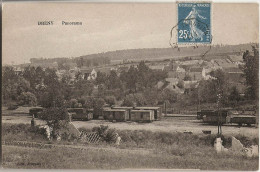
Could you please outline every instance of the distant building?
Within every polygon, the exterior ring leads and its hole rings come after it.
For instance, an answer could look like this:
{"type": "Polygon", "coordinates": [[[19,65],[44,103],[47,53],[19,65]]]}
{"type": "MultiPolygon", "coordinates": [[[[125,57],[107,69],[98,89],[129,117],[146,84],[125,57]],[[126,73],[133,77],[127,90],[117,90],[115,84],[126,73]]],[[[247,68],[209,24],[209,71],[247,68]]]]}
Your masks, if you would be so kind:
{"type": "Polygon", "coordinates": [[[205,79],[206,74],[206,70],[204,68],[198,67],[192,67],[194,68],[190,68],[189,74],[191,77],[193,81],[198,81],[203,79],[204,77],[205,79]]]}
{"type": "Polygon", "coordinates": [[[157,88],[162,90],[167,89],[174,91],[177,93],[184,93],[184,89],[182,88],[180,88],[176,85],[178,85],[179,79],[177,78],[166,78],[164,82],[163,81],[159,81],[157,84],[157,88]]]}
{"type": "Polygon", "coordinates": [[[243,80],[244,79],[243,76],[243,71],[237,67],[232,67],[228,68],[223,68],[223,70],[226,74],[228,78],[229,82],[238,82],[243,80]]]}
{"type": "Polygon", "coordinates": [[[164,65],[153,65],[148,67],[153,70],[163,71],[164,69],[164,65]]]}
{"type": "Polygon", "coordinates": [[[95,69],[91,69],[85,68],[86,69],[82,68],[84,69],[80,69],[80,71],[82,74],[84,79],[89,80],[95,80],[97,77],[97,73],[95,69]]]}
{"type": "Polygon", "coordinates": [[[17,75],[21,75],[23,71],[20,67],[16,67],[15,69],[14,67],[14,73],[17,75]]]}
{"type": "Polygon", "coordinates": [[[181,80],[183,80],[185,77],[186,73],[185,69],[179,66],[176,68],[176,73],[177,73],[176,77],[181,80]]]}
{"type": "Polygon", "coordinates": [[[198,87],[199,83],[196,81],[184,81],[184,93],[187,94],[194,89],[198,87]]]}

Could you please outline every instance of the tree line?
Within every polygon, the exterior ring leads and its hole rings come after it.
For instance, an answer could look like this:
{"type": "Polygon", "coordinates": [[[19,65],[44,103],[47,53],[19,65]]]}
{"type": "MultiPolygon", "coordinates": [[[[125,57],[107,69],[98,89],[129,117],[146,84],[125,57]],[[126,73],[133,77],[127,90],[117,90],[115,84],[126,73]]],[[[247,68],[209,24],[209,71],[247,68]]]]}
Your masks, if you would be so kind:
{"type": "Polygon", "coordinates": [[[104,104],[112,105],[117,104],[128,106],[158,105],[166,102],[171,105],[177,104],[181,107],[206,103],[216,103],[218,99],[216,95],[221,94],[221,102],[223,106],[236,105],[239,101],[248,100],[258,101],[258,67],[259,61],[258,59],[259,53],[257,49],[253,47],[253,55],[246,51],[243,56],[244,63],[241,67],[244,73],[246,89],[245,96],[241,95],[236,87],[230,87],[225,73],[221,70],[217,70],[210,73],[213,79],[207,80],[202,80],[196,85],[194,85],[187,89],[181,82],[177,85],[180,89],[184,89],[184,94],[180,94],[170,89],[158,89],[156,85],[160,81],[164,81],[168,74],[164,71],[151,70],[143,61],[136,66],[132,66],[127,70],[120,73],[112,69],[109,74],[98,72],[96,80],[89,80],[83,79],[82,73],[78,72],[75,77],[74,82],[71,83],[71,76],[69,72],[64,72],[60,80],[55,69],[27,66],[21,74],[16,74],[14,68],[9,66],[4,66],[2,73],[2,89],[3,103],[7,105],[24,105],[35,106],[37,105],[48,108],[53,107],[80,107],[93,108],[99,111],[104,104]]]}

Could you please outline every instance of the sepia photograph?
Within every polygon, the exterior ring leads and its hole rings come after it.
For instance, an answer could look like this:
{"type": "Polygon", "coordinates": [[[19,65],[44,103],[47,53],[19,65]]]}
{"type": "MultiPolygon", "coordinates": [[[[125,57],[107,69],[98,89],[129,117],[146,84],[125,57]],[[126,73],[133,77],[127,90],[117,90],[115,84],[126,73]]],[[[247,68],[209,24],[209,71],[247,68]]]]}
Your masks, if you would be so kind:
{"type": "Polygon", "coordinates": [[[156,170],[188,170],[255,171],[259,170],[259,2],[233,1],[228,3],[190,0],[192,1],[152,2],[116,2],[28,1],[2,1],[2,73],[1,134],[1,169],[33,169],[140,170],[152,171],[156,170]]]}

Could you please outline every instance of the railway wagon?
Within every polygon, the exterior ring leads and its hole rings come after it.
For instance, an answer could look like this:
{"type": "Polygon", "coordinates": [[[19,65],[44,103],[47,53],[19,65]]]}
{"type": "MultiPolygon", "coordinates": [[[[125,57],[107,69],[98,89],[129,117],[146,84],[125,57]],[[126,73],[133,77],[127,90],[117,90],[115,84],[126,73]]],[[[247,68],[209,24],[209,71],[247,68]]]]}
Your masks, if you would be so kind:
{"type": "Polygon", "coordinates": [[[205,115],[214,113],[214,111],[212,110],[202,110],[199,112],[197,112],[197,119],[203,119],[204,114],[205,115]]]}
{"type": "Polygon", "coordinates": [[[103,112],[103,118],[106,120],[113,121],[113,120],[121,122],[119,121],[129,121],[130,117],[129,119],[129,111],[125,109],[104,109],[103,112]]]}
{"type": "Polygon", "coordinates": [[[220,116],[218,115],[218,111],[207,112],[203,117],[203,122],[205,123],[216,124],[218,123],[218,119],[222,125],[223,124],[226,123],[226,118],[228,114],[228,111],[226,110],[220,110],[220,116]]]}
{"type": "Polygon", "coordinates": [[[256,116],[243,115],[239,115],[237,116],[232,116],[230,119],[230,123],[235,123],[241,126],[243,125],[241,124],[248,124],[246,125],[256,124],[256,116]]]}
{"type": "Polygon", "coordinates": [[[152,110],[154,114],[154,120],[160,120],[162,116],[162,108],[160,107],[136,107],[133,109],[140,110],[152,110]]]}
{"type": "Polygon", "coordinates": [[[150,122],[154,121],[154,111],[152,110],[131,110],[131,121],[140,122],[150,122]]]}
{"type": "Polygon", "coordinates": [[[131,119],[131,110],[134,108],[132,107],[127,107],[121,106],[123,107],[117,106],[112,106],[111,109],[123,109],[128,111],[129,117],[129,122],[131,119]]]}
{"type": "Polygon", "coordinates": [[[68,108],[68,110],[67,108],[68,112],[72,114],[72,119],[75,120],[89,120],[93,119],[93,109],[79,108],[68,108]]]}
{"type": "Polygon", "coordinates": [[[38,118],[38,114],[44,110],[44,108],[40,107],[33,107],[35,108],[31,108],[29,111],[29,115],[32,116],[34,115],[35,118],[38,118]]]}
{"type": "Polygon", "coordinates": [[[252,115],[253,114],[244,113],[244,111],[239,111],[241,112],[235,111],[230,111],[227,117],[227,123],[234,123],[239,125],[242,126],[242,124],[248,124],[246,125],[256,124],[256,116],[252,115]]]}

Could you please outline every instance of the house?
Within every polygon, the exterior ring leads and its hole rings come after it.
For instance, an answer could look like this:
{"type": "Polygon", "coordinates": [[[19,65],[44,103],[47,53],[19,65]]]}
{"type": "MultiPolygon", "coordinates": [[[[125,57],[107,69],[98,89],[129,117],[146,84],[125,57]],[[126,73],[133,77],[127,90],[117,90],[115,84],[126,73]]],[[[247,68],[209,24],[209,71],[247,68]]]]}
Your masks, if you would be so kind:
{"type": "Polygon", "coordinates": [[[184,92],[182,88],[180,88],[177,86],[179,81],[179,79],[177,78],[166,78],[164,82],[163,81],[159,81],[157,84],[157,88],[162,90],[167,89],[174,91],[177,93],[182,93],[184,92]]]}
{"type": "Polygon", "coordinates": [[[153,70],[163,71],[164,69],[164,65],[153,65],[148,67],[153,70]]]}
{"type": "Polygon", "coordinates": [[[228,57],[230,60],[231,61],[234,63],[239,62],[243,62],[243,56],[241,55],[229,55],[228,57]]]}
{"type": "Polygon", "coordinates": [[[179,66],[176,68],[176,77],[179,79],[183,80],[186,74],[186,73],[185,69],[179,66]]]}
{"type": "Polygon", "coordinates": [[[204,68],[198,67],[193,67],[191,68],[190,69],[189,74],[191,77],[193,81],[198,81],[203,79],[206,75],[206,70],[204,68]]]}
{"type": "Polygon", "coordinates": [[[243,71],[237,67],[230,67],[228,68],[223,68],[223,70],[226,74],[229,81],[230,82],[238,82],[244,79],[243,76],[243,71]]]}
{"type": "Polygon", "coordinates": [[[171,71],[176,72],[176,70],[178,66],[179,65],[175,62],[171,61],[171,62],[166,65],[165,64],[164,71],[169,72],[171,71]]]}
{"type": "Polygon", "coordinates": [[[21,75],[23,71],[20,67],[16,67],[18,68],[14,68],[14,73],[17,75],[21,75]]]}
{"type": "Polygon", "coordinates": [[[83,74],[83,78],[89,80],[95,80],[97,77],[97,73],[95,69],[82,68],[81,70],[80,68],[80,72],[83,74]]]}
{"type": "Polygon", "coordinates": [[[95,68],[96,72],[106,73],[104,74],[109,75],[111,71],[111,68],[109,67],[103,67],[101,68],[96,68],[96,70],[95,68]]]}
{"type": "Polygon", "coordinates": [[[224,59],[216,59],[214,60],[215,64],[222,68],[238,67],[237,66],[237,65],[233,63],[229,60],[226,58],[222,58],[224,59]]]}
{"type": "Polygon", "coordinates": [[[184,81],[184,93],[187,94],[194,89],[198,87],[199,83],[196,81],[184,81]]]}
{"type": "Polygon", "coordinates": [[[177,72],[178,64],[173,62],[172,60],[169,64],[164,67],[164,71],[166,71],[168,76],[168,78],[177,78],[177,72]]]}

